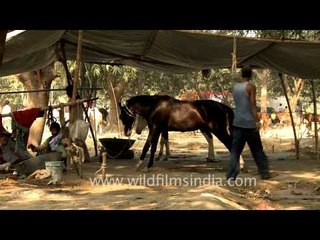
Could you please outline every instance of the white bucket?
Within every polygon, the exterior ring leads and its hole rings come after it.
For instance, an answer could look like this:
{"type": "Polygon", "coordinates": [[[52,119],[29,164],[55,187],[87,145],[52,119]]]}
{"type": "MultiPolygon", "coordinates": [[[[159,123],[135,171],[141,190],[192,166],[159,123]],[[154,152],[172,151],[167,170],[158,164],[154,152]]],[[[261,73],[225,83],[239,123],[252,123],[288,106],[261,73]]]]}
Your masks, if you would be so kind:
{"type": "Polygon", "coordinates": [[[51,173],[51,180],[50,182],[55,184],[59,181],[61,180],[62,176],[63,169],[64,165],[63,161],[46,161],[45,164],[46,169],[50,171],[51,173]]]}

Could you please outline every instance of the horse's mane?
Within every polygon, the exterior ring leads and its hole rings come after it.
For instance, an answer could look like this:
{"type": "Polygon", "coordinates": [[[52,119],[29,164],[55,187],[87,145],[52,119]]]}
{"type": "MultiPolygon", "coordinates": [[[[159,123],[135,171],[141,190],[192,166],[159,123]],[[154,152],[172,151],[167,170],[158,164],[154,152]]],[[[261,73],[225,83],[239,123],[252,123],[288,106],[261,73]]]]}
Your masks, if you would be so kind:
{"type": "Polygon", "coordinates": [[[162,100],[173,100],[175,99],[170,96],[166,95],[138,95],[133,97],[128,100],[127,101],[127,105],[129,105],[133,104],[137,102],[144,102],[149,104],[153,102],[158,102],[162,100]]]}

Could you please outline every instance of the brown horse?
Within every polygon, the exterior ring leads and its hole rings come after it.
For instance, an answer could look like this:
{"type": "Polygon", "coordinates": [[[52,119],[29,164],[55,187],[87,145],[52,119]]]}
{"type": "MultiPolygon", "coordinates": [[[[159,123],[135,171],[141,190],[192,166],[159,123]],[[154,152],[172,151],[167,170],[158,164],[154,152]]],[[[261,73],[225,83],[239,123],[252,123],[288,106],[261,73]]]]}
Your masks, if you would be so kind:
{"type": "Polygon", "coordinates": [[[168,131],[182,131],[180,132],[200,130],[207,140],[209,145],[208,159],[213,159],[213,145],[212,132],[230,151],[232,142],[232,132],[233,110],[229,107],[223,104],[210,100],[180,101],[169,96],[149,96],[143,95],[133,97],[128,100],[126,105],[121,107],[121,111],[120,118],[124,126],[124,131],[126,136],[130,136],[132,129],[134,123],[137,115],[142,116],[147,121],[149,129],[149,134],[146,142],[143,148],[142,154],[140,158],[140,162],[138,166],[142,165],[145,156],[151,145],[151,151],[150,160],[148,163],[148,168],[153,167],[154,156],[160,134],[168,141],[168,131]],[[227,126],[229,126],[229,130],[231,134],[228,133],[227,126]]]}

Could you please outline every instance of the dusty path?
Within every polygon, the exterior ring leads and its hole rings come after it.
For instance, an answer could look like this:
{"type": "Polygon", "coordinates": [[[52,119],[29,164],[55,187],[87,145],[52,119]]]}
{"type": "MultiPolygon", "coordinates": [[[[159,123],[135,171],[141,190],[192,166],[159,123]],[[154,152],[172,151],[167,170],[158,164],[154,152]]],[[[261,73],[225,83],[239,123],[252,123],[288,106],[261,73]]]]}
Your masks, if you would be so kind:
{"type": "MultiPolygon", "coordinates": [[[[135,159],[128,160],[114,159],[108,159],[107,182],[92,185],[92,181],[96,177],[94,173],[100,168],[99,162],[91,162],[84,165],[84,179],[78,179],[74,171],[64,175],[62,185],[57,187],[47,186],[48,180],[13,180],[5,177],[9,175],[1,174],[0,185],[0,209],[103,209],[107,210],[112,209],[213,209],[221,210],[236,209],[320,209],[320,168],[309,148],[302,149],[302,157],[299,161],[294,158],[292,140],[282,140],[279,147],[279,140],[270,136],[263,141],[270,160],[270,164],[274,177],[267,181],[261,181],[257,174],[255,165],[247,149],[244,154],[247,166],[245,171],[240,174],[239,186],[231,186],[224,178],[228,163],[228,151],[216,140],[215,145],[218,158],[222,160],[222,164],[207,164],[203,162],[207,154],[207,147],[205,139],[199,134],[193,135],[189,133],[170,133],[172,155],[171,161],[166,162],[156,162],[156,167],[148,173],[134,171],[134,166],[140,154],[140,150],[146,135],[142,135],[142,140],[137,142],[133,147],[135,151],[135,159]]],[[[311,140],[306,139],[301,145],[310,146],[311,140]]]]}

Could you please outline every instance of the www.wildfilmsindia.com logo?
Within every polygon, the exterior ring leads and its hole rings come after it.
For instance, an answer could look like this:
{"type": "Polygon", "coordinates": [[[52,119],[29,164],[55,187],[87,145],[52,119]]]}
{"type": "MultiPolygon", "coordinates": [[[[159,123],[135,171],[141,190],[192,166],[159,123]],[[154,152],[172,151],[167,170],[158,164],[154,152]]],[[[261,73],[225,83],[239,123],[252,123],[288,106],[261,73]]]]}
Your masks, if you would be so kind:
{"type": "Polygon", "coordinates": [[[180,176],[170,176],[167,174],[154,174],[150,175],[142,174],[137,177],[112,177],[103,179],[101,178],[89,178],[90,182],[92,186],[117,185],[123,185],[146,186],[200,186],[204,185],[227,186],[256,186],[256,178],[248,178],[250,177],[242,178],[238,178],[234,180],[230,179],[226,180],[225,178],[215,177],[212,173],[205,176],[196,176],[192,175],[182,177],[180,176]]]}

